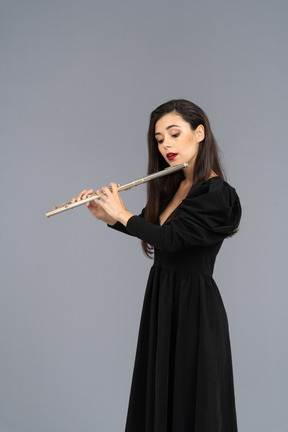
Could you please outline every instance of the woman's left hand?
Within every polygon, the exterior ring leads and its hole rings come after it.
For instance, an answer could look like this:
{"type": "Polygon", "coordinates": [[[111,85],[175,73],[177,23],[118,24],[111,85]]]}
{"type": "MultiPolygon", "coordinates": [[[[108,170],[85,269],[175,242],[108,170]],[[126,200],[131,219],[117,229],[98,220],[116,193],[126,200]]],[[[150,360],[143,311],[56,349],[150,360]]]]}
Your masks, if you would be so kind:
{"type": "Polygon", "coordinates": [[[134,215],[128,211],[119,195],[118,188],[116,183],[110,183],[110,188],[103,186],[101,190],[97,190],[97,193],[101,199],[97,201],[100,206],[114,219],[120,222],[126,226],[129,218],[134,215]]]}

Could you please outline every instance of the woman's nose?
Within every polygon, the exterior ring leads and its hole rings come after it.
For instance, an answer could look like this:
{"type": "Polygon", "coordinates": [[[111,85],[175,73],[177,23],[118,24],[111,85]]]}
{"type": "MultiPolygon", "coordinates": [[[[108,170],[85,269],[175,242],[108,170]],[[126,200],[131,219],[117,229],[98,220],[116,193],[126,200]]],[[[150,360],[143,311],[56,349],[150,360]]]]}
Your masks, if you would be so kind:
{"type": "Polygon", "coordinates": [[[170,146],[169,139],[165,138],[163,143],[163,147],[166,148],[170,148],[170,146]]]}

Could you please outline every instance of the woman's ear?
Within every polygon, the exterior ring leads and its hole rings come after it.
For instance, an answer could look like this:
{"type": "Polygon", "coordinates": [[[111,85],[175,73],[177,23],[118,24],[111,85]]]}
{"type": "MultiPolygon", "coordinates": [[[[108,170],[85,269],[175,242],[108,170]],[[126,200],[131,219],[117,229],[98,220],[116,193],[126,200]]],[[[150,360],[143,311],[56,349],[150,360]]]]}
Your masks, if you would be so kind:
{"type": "Polygon", "coordinates": [[[203,125],[202,124],[198,125],[198,126],[195,131],[197,138],[197,139],[199,143],[203,141],[205,137],[205,130],[203,125]]]}

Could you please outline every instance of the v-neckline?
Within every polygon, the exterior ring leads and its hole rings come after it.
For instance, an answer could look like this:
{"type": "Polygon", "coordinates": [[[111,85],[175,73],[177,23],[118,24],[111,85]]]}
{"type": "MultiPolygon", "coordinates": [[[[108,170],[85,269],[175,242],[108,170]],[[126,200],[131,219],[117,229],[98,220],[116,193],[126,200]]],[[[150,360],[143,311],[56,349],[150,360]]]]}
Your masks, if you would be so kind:
{"type": "Polygon", "coordinates": [[[202,183],[210,180],[215,178],[219,178],[218,174],[217,176],[213,176],[206,180],[204,180],[201,182],[192,184],[186,196],[185,197],[179,204],[167,217],[161,225],[160,222],[160,216],[163,212],[168,206],[177,192],[177,191],[179,188],[179,186],[172,191],[165,200],[159,210],[158,222],[159,226],[161,226],[162,227],[167,221],[179,208],[185,199],[187,198],[191,191],[193,187],[202,183]]]}
{"type": "Polygon", "coordinates": [[[183,199],[178,206],[169,214],[162,224],[160,222],[160,215],[158,218],[159,226],[161,226],[165,225],[165,224],[176,211],[180,207],[181,203],[182,205],[183,199]]]}
{"type": "Polygon", "coordinates": [[[175,188],[168,196],[162,205],[159,211],[158,222],[159,226],[163,226],[167,221],[180,206],[182,203],[185,198],[186,200],[186,198],[190,192],[193,185],[192,185],[188,192],[186,196],[179,204],[167,217],[161,225],[160,222],[160,217],[162,213],[163,213],[170,203],[174,197],[177,192],[177,191],[179,188],[180,187],[175,188]]]}

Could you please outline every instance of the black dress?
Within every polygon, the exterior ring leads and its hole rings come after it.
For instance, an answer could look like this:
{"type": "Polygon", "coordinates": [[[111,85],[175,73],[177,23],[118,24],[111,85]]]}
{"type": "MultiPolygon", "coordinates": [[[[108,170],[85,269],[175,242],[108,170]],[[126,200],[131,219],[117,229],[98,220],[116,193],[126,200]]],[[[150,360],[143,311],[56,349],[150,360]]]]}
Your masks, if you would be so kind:
{"type": "Polygon", "coordinates": [[[139,238],[154,246],[155,254],[154,264],[151,269],[147,285],[141,320],[126,427],[126,432],[237,432],[231,353],[227,318],[220,294],[212,276],[216,256],[224,239],[238,226],[241,215],[241,206],[236,192],[229,184],[217,176],[206,181],[193,185],[189,193],[177,209],[177,217],[162,225],[149,223],[141,216],[130,217],[126,228],[118,222],[114,228],[139,238]]]}

